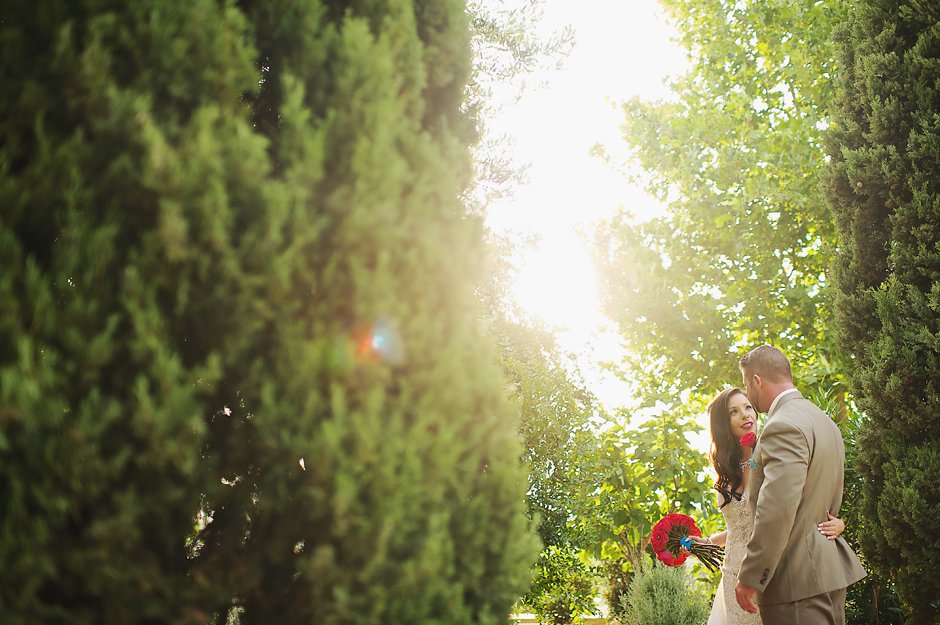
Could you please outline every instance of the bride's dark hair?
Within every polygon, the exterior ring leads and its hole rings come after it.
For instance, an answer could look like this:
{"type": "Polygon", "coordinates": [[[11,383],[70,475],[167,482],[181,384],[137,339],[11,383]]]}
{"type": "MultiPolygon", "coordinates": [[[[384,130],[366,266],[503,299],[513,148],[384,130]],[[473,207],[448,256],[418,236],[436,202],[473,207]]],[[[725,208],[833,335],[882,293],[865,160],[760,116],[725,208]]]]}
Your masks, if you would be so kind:
{"type": "Polygon", "coordinates": [[[725,498],[718,508],[722,508],[733,500],[741,501],[742,495],[737,491],[743,482],[743,471],[741,465],[743,454],[738,441],[732,434],[730,429],[729,406],[730,399],[737,394],[746,395],[740,388],[733,387],[723,390],[709,405],[707,411],[710,418],[710,430],[712,441],[711,450],[709,456],[718,477],[714,487],[725,498]]]}

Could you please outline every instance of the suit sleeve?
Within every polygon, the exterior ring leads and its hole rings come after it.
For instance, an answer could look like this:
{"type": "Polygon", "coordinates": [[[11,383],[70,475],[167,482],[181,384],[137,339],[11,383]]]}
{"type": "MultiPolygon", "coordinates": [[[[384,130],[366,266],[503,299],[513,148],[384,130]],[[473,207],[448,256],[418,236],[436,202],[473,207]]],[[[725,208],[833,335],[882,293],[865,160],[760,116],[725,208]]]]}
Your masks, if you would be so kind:
{"type": "Polygon", "coordinates": [[[774,421],[767,425],[759,440],[764,477],[758,496],[754,519],[752,536],[746,547],[746,554],[740,569],[739,578],[744,584],[763,591],[774,575],[790,538],[798,508],[802,499],[809,462],[809,446],[802,431],[786,422],[774,421]]]}

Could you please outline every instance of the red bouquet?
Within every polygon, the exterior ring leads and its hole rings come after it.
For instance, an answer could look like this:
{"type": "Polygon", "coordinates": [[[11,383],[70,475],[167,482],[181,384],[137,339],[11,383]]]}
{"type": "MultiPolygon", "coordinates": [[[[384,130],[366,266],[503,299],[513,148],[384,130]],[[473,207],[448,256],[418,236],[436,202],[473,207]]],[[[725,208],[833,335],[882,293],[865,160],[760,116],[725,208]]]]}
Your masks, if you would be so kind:
{"type": "Polygon", "coordinates": [[[699,543],[691,540],[689,536],[701,536],[701,532],[692,518],[684,514],[672,513],[661,519],[653,528],[650,539],[650,544],[658,559],[669,566],[678,566],[683,564],[689,555],[679,548],[684,547],[708,569],[714,571],[719,570],[723,556],[723,548],[715,545],[699,543]]]}

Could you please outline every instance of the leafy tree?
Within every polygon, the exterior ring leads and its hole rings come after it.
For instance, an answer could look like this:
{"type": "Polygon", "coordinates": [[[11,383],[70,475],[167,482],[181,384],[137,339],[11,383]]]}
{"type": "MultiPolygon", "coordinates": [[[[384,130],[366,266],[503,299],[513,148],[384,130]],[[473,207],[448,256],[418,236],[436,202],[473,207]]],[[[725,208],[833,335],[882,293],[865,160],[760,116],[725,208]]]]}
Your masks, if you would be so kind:
{"type": "Polygon", "coordinates": [[[834,272],[838,289],[835,300],[840,344],[853,358],[850,380],[865,418],[859,429],[858,468],[864,479],[860,496],[866,522],[859,533],[866,557],[880,573],[894,580],[914,623],[940,622],[940,585],[934,572],[940,565],[935,539],[940,529],[940,492],[935,477],[940,469],[940,395],[938,391],[940,316],[937,311],[940,228],[940,180],[933,165],[938,151],[937,119],[940,106],[938,51],[940,47],[940,9],[926,1],[878,1],[861,2],[841,33],[844,70],[840,82],[838,112],[830,138],[829,200],[840,232],[840,252],[834,272]]]}
{"type": "MultiPolygon", "coordinates": [[[[477,291],[483,303],[485,333],[497,344],[498,357],[509,385],[509,395],[518,414],[524,461],[529,470],[528,517],[535,522],[544,547],[533,567],[533,582],[520,601],[520,608],[531,610],[543,620],[560,623],[578,622],[579,617],[594,611],[596,571],[578,555],[585,546],[582,535],[571,525],[578,467],[587,455],[584,450],[595,443],[587,422],[598,407],[571,365],[569,356],[560,353],[550,331],[524,313],[512,300],[509,287],[514,270],[510,259],[519,244],[488,231],[489,261],[477,291]]],[[[493,201],[510,196],[523,181],[527,165],[514,160],[508,152],[509,137],[494,135],[488,125],[489,118],[527,89],[538,88],[530,83],[535,71],[560,65],[573,45],[570,27],[544,36],[539,32],[543,0],[524,0],[520,2],[469,1],[474,65],[464,107],[476,124],[478,140],[473,153],[475,172],[473,183],[463,197],[469,211],[481,214],[491,209],[493,201]]]]}
{"type": "Polygon", "coordinates": [[[526,520],[519,446],[492,348],[478,335],[479,308],[472,290],[482,249],[480,222],[467,217],[457,195],[468,183],[472,124],[460,110],[470,63],[465,8],[457,1],[341,4],[298,0],[176,3],[43,0],[5,3],[0,114],[0,379],[0,558],[0,610],[6,623],[174,623],[500,623],[523,587],[534,545],[526,520]]]}
{"type": "MultiPolygon", "coordinates": [[[[500,353],[508,379],[513,386],[510,395],[517,405],[521,419],[520,428],[524,449],[523,458],[530,471],[529,505],[531,517],[539,520],[539,534],[545,545],[561,545],[571,543],[574,539],[569,535],[568,526],[571,516],[571,498],[579,465],[588,449],[596,442],[589,426],[589,419],[595,409],[595,400],[574,378],[561,361],[549,336],[530,328],[514,337],[508,333],[501,336],[500,353]]],[[[519,326],[508,326],[507,330],[517,330],[519,326]]]]}
{"type": "Polygon", "coordinates": [[[530,610],[545,619],[576,619],[579,615],[593,612],[594,584],[586,583],[596,578],[592,568],[577,556],[586,545],[584,538],[572,525],[581,466],[596,443],[590,424],[591,417],[598,409],[594,398],[568,364],[568,357],[560,352],[551,332],[525,316],[509,295],[508,282],[511,277],[507,248],[496,247],[497,239],[491,239],[487,278],[477,290],[483,304],[485,333],[494,340],[508,387],[508,394],[518,415],[520,436],[523,446],[522,458],[529,471],[528,506],[527,515],[536,525],[544,548],[533,568],[533,583],[520,601],[520,607],[530,610]]]}
{"type": "Polygon", "coordinates": [[[708,395],[739,378],[736,358],[754,344],[773,342],[827,386],[838,380],[840,369],[827,327],[830,317],[823,293],[835,234],[818,180],[823,156],[821,134],[829,116],[835,53],[829,37],[833,24],[848,6],[839,0],[785,3],[769,0],[742,3],[729,0],[664,0],[692,57],[691,70],[672,84],[673,98],[657,103],[634,100],[625,104],[625,136],[643,173],[636,177],[669,209],[663,216],[641,224],[625,212],[598,232],[598,250],[608,314],[618,322],[632,357],[624,366],[624,375],[636,381],[642,396],[664,398],[677,390],[689,389],[708,395]]]}
{"type": "MultiPolygon", "coordinates": [[[[705,402],[726,384],[739,384],[738,356],[761,341],[779,345],[791,358],[799,387],[818,400],[841,425],[848,448],[853,449],[858,415],[847,392],[846,376],[852,362],[835,338],[828,273],[837,244],[835,227],[824,201],[825,132],[833,114],[836,90],[833,80],[842,65],[832,31],[852,7],[841,0],[784,3],[768,0],[741,3],[724,0],[663,0],[691,57],[691,70],[672,84],[672,97],[656,104],[634,100],[625,104],[625,135],[641,172],[635,177],[668,207],[665,215],[642,224],[625,212],[598,231],[598,262],[605,284],[607,313],[618,322],[631,356],[617,366],[621,376],[636,383],[638,401],[646,405],[688,396],[690,402],[705,402]]],[[[874,606],[886,623],[891,596],[878,600],[891,585],[875,584],[850,588],[850,604],[874,606]]],[[[842,510],[851,532],[864,527],[867,519],[850,496],[842,510]]],[[[849,457],[847,488],[861,490],[860,480],[849,457]]],[[[869,613],[856,613],[854,623],[866,623],[869,613]]]]}
{"type": "Polygon", "coordinates": [[[583,622],[583,616],[595,613],[594,600],[597,594],[598,567],[586,564],[578,551],[567,547],[549,545],[541,552],[535,567],[535,573],[532,584],[523,602],[533,610],[540,622],[546,625],[576,625],[583,622]]]}
{"type": "Polygon", "coordinates": [[[692,445],[690,437],[702,429],[694,421],[702,405],[676,403],[660,404],[641,414],[620,416],[621,425],[609,424],[591,458],[584,463],[578,490],[576,524],[593,546],[593,556],[604,563],[608,589],[607,603],[618,617],[623,594],[642,561],[651,554],[648,545],[652,526],[667,513],[679,512],[693,516],[705,533],[717,529],[711,484],[703,475],[707,457],[692,445]],[[630,421],[639,423],[626,425],[630,421]]]}
{"type": "Polygon", "coordinates": [[[544,0],[467,0],[467,10],[471,17],[472,69],[464,108],[475,122],[478,138],[473,154],[475,169],[474,183],[464,196],[465,200],[474,210],[485,211],[498,199],[509,197],[524,180],[528,164],[516,161],[507,149],[512,143],[510,136],[494,134],[488,120],[507,104],[518,100],[522,93],[540,86],[532,80],[539,72],[560,67],[574,45],[572,28],[568,27],[546,34],[540,32],[544,0]]]}

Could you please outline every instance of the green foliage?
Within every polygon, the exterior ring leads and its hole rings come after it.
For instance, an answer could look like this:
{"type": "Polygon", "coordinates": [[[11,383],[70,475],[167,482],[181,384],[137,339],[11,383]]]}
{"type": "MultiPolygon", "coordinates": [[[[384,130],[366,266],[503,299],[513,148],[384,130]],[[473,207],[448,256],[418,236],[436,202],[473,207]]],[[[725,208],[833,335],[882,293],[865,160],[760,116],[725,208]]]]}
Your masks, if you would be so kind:
{"type": "MultiPolygon", "coordinates": [[[[845,442],[846,460],[844,485],[845,491],[839,516],[846,525],[843,537],[853,546],[859,545],[860,537],[871,531],[872,526],[862,502],[866,479],[859,471],[858,433],[865,419],[853,401],[846,403],[846,392],[839,385],[828,389],[818,389],[808,397],[826,413],[836,418],[845,442]]],[[[905,622],[904,613],[899,607],[895,585],[890,579],[878,574],[866,560],[864,552],[858,554],[869,575],[862,581],[848,587],[846,606],[846,624],[851,625],[867,625],[874,621],[886,625],[901,625],[905,622]]]]}
{"type": "Polygon", "coordinates": [[[693,417],[702,405],[658,405],[656,412],[639,425],[612,426],[604,434],[591,459],[585,465],[578,490],[576,524],[593,546],[593,556],[605,563],[609,590],[607,603],[616,611],[633,573],[648,555],[649,536],[653,525],[668,513],[679,512],[693,516],[704,532],[716,531],[719,522],[711,489],[712,483],[704,477],[706,457],[690,443],[689,437],[700,430],[693,417]]]}
{"type": "Polygon", "coordinates": [[[833,341],[826,329],[830,319],[823,293],[835,235],[818,181],[823,155],[821,138],[833,92],[834,50],[829,38],[832,25],[848,6],[840,1],[786,3],[770,0],[743,3],[724,0],[665,0],[683,42],[693,56],[691,70],[672,85],[673,98],[656,104],[635,100],[625,104],[625,134],[650,192],[668,206],[667,215],[639,224],[626,212],[599,231],[599,264],[605,280],[606,310],[618,322],[633,357],[624,366],[624,376],[637,382],[641,394],[651,402],[689,389],[709,395],[739,379],[737,356],[759,342],[773,342],[799,364],[834,361],[833,341]]]}
{"type": "MultiPolygon", "coordinates": [[[[496,313],[497,317],[488,319],[487,334],[495,339],[512,401],[519,418],[519,431],[523,446],[523,460],[529,471],[528,506],[527,516],[535,523],[544,548],[533,568],[533,582],[520,602],[543,619],[575,618],[592,612],[596,575],[575,556],[586,544],[584,537],[572,523],[576,508],[574,504],[578,489],[577,477],[596,442],[588,427],[595,401],[564,365],[550,334],[543,330],[496,313]]],[[[496,312],[497,307],[487,306],[487,311],[496,312]]]]}
{"type": "Polygon", "coordinates": [[[512,304],[503,281],[510,275],[506,267],[506,253],[494,253],[489,260],[494,264],[487,272],[489,279],[478,292],[483,302],[485,333],[494,340],[508,386],[508,393],[518,414],[520,435],[523,445],[523,461],[529,470],[528,517],[536,523],[544,548],[533,570],[534,581],[520,602],[543,619],[560,618],[566,613],[572,618],[591,611],[596,593],[593,571],[574,556],[587,545],[584,535],[572,523],[576,508],[578,477],[596,442],[588,421],[596,409],[595,399],[566,363],[550,333],[522,316],[512,304]]]}
{"type": "Polygon", "coordinates": [[[940,327],[938,273],[940,266],[940,182],[935,165],[938,152],[937,114],[940,103],[940,63],[937,59],[940,42],[936,7],[928,2],[862,2],[841,33],[845,71],[840,82],[839,110],[830,139],[829,200],[839,228],[842,250],[836,266],[838,329],[842,347],[854,358],[850,379],[865,419],[859,428],[858,467],[865,480],[860,495],[866,523],[859,533],[867,560],[883,576],[894,581],[914,623],[940,622],[940,582],[934,573],[940,566],[940,554],[935,547],[940,525],[940,491],[935,478],[940,468],[940,390],[935,382],[940,371],[940,327]]]}
{"type": "Polygon", "coordinates": [[[576,551],[552,545],[542,551],[535,566],[535,574],[529,590],[521,603],[534,612],[541,623],[555,625],[579,625],[583,616],[594,614],[595,608],[594,599],[597,595],[596,588],[598,577],[597,567],[585,564],[576,551]]]}
{"type": "Polygon", "coordinates": [[[645,561],[638,569],[629,586],[628,592],[622,597],[622,614],[618,620],[623,625],[701,625],[707,620],[710,608],[707,597],[696,587],[685,569],[681,567],[670,567],[656,563],[645,561]]]}
{"type": "Polygon", "coordinates": [[[468,182],[472,125],[459,110],[470,65],[465,7],[457,1],[342,4],[304,1],[66,2],[49,1],[5,3],[0,111],[0,376],[0,610],[6,623],[266,623],[498,623],[522,591],[535,544],[526,517],[519,445],[493,351],[478,333],[479,309],[473,292],[482,248],[480,223],[467,217],[458,195],[468,182]]]}
{"type": "Polygon", "coordinates": [[[523,181],[528,164],[515,161],[507,146],[511,145],[511,137],[493,134],[488,124],[489,119],[505,105],[518,99],[524,91],[539,87],[531,83],[538,72],[560,67],[573,46],[573,30],[569,27],[546,34],[540,32],[544,0],[467,0],[467,10],[470,16],[472,55],[472,69],[464,108],[476,124],[478,139],[473,154],[475,173],[473,186],[463,197],[474,210],[485,211],[496,200],[510,196],[523,181]]]}
{"type": "MultiPolygon", "coordinates": [[[[907,620],[898,599],[897,590],[894,583],[873,572],[859,582],[849,587],[846,602],[846,624],[851,625],[866,625],[875,622],[881,625],[903,625],[912,621],[907,620]]],[[[870,570],[869,565],[863,561],[864,565],[870,570]]]]}
{"type": "Polygon", "coordinates": [[[595,407],[595,400],[564,365],[550,335],[543,330],[517,323],[505,321],[490,327],[490,331],[497,339],[500,361],[511,386],[509,395],[518,410],[524,462],[529,469],[530,484],[528,494],[530,517],[538,521],[539,535],[545,545],[570,545],[578,544],[569,527],[572,511],[572,496],[581,464],[596,442],[589,428],[589,419],[595,407]]]}
{"type": "MultiPolygon", "coordinates": [[[[607,312],[618,322],[631,356],[617,366],[622,377],[636,384],[638,401],[645,407],[687,396],[705,402],[724,386],[741,384],[737,364],[739,355],[760,342],[772,342],[790,355],[798,385],[840,423],[850,452],[847,470],[847,496],[842,511],[851,532],[865,532],[869,514],[859,503],[863,480],[854,463],[855,436],[860,418],[847,393],[846,374],[854,364],[831,328],[858,322],[865,310],[832,309],[827,273],[838,245],[869,252],[877,259],[884,220],[859,221],[855,228],[869,239],[836,241],[836,227],[826,209],[825,187],[820,182],[826,165],[824,134],[834,112],[836,89],[833,78],[847,66],[831,33],[854,5],[843,1],[803,2],[704,0],[663,0],[692,59],[691,70],[672,84],[672,98],[655,104],[636,100],[626,103],[624,133],[642,173],[635,177],[668,206],[666,215],[642,224],[625,212],[598,231],[598,262],[603,278],[607,312]]],[[[891,600],[876,600],[893,586],[881,579],[868,589],[852,588],[854,605],[873,605],[886,618],[891,600]]],[[[858,270],[878,273],[878,263],[859,257],[858,270]]],[[[878,124],[878,132],[895,132],[891,124],[878,124]]],[[[876,154],[868,162],[874,171],[880,166],[876,154]]],[[[867,623],[868,613],[853,616],[867,623]]]]}
{"type": "MultiPolygon", "coordinates": [[[[519,418],[524,462],[529,470],[528,517],[536,523],[544,548],[533,570],[534,581],[521,602],[543,619],[565,619],[592,612],[595,593],[592,569],[574,558],[584,539],[571,524],[575,477],[593,439],[587,421],[595,410],[595,401],[559,350],[550,332],[524,315],[512,301],[508,288],[513,270],[509,261],[515,245],[490,232],[487,240],[490,257],[478,294],[483,303],[485,333],[496,342],[499,360],[509,384],[509,394],[519,418]]],[[[508,137],[494,136],[487,126],[488,119],[506,102],[494,97],[497,84],[500,92],[513,92],[508,101],[528,87],[535,70],[560,64],[570,48],[572,35],[568,28],[544,37],[538,32],[543,1],[499,2],[473,0],[466,6],[470,15],[473,65],[464,108],[475,122],[478,138],[473,154],[475,173],[473,184],[462,197],[470,212],[484,212],[494,200],[511,195],[523,178],[526,164],[514,162],[507,151],[508,137]]]]}

